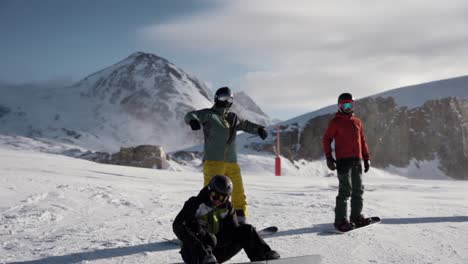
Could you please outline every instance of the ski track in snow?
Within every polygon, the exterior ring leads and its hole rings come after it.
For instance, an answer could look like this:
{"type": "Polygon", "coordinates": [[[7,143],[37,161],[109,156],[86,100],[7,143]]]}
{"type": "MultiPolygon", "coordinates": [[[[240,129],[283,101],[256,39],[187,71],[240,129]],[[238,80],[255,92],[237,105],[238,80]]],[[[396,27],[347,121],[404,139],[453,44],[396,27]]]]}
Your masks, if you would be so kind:
{"type": "MultiPolygon", "coordinates": [[[[181,263],[178,247],[165,242],[163,238],[173,238],[172,221],[188,197],[197,194],[202,184],[202,175],[198,172],[175,172],[105,165],[56,155],[0,149],[0,225],[0,263],[181,263]]],[[[395,176],[373,169],[363,179],[366,189],[364,196],[364,213],[369,216],[378,215],[383,219],[382,223],[373,227],[346,234],[331,234],[335,198],[337,193],[337,177],[324,177],[317,167],[296,174],[288,170],[285,176],[276,177],[263,169],[264,159],[250,156],[251,162],[247,170],[243,172],[250,213],[249,222],[260,228],[272,225],[279,226],[279,233],[266,239],[272,248],[278,250],[282,256],[287,257],[309,254],[319,254],[323,256],[323,263],[437,263],[468,264],[468,205],[466,201],[468,182],[450,181],[416,180],[395,176]],[[256,162],[262,169],[255,171],[256,162]]],[[[247,261],[246,254],[242,252],[227,263],[247,261]]]]}

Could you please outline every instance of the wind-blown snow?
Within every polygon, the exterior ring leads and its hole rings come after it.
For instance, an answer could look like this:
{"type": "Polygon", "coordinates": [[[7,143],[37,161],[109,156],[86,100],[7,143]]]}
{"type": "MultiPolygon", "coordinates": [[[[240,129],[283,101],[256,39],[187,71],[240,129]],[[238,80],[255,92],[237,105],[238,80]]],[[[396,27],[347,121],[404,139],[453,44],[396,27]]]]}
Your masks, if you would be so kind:
{"type": "MultiPolygon", "coordinates": [[[[0,147],[0,257],[0,263],[176,263],[181,261],[177,246],[166,243],[163,238],[173,238],[171,225],[174,218],[188,197],[196,194],[202,186],[202,172],[176,172],[98,164],[64,156],[0,147]]],[[[284,176],[278,177],[273,176],[273,156],[240,155],[240,159],[250,212],[249,222],[260,228],[276,224],[280,230],[278,234],[265,240],[284,257],[312,254],[322,254],[324,263],[440,263],[461,264],[468,263],[468,205],[466,201],[468,182],[455,181],[413,180],[373,169],[363,177],[366,190],[364,196],[364,214],[383,217],[382,225],[343,235],[330,234],[335,197],[337,193],[337,178],[327,171],[324,162],[300,162],[291,164],[284,160],[284,176]]],[[[246,254],[242,253],[232,259],[231,263],[247,260],[246,254]]]]}

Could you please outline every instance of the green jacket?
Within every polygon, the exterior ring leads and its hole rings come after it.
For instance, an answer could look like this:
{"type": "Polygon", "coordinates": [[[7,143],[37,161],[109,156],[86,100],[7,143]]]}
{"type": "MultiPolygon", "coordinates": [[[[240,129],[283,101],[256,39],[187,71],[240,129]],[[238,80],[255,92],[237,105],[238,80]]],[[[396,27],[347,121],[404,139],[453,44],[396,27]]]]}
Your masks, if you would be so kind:
{"type": "Polygon", "coordinates": [[[185,117],[185,121],[188,125],[191,120],[198,120],[203,127],[204,139],[204,155],[203,160],[207,160],[231,162],[237,162],[236,144],[235,143],[237,131],[239,130],[255,134],[257,134],[258,128],[262,127],[262,126],[240,118],[234,113],[225,108],[214,107],[188,112],[185,117]]]}

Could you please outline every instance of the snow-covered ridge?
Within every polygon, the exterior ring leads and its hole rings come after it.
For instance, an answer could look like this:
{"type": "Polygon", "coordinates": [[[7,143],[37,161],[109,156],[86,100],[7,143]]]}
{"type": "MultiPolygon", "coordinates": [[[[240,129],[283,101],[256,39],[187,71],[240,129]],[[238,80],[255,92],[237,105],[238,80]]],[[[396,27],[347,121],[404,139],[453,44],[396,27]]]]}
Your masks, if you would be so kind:
{"type": "MultiPolygon", "coordinates": [[[[398,106],[403,107],[407,107],[410,109],[422,106],[426,102],[430,100],[440,99],[450,97],[455,97],[468,99],[468,75],[459,77],[435,81],[393,89],[380,93],[366,97],[356,99],[359,100],[368,98],[387,97],[392,97],[398,106]]],[[[326,107],[316,110],[285,121],[280,124],[286,125],[296,123],[303,127],[310,119],[318,116],[335,112],[337,111],[337,105],[331,105],[326,107]]]]}

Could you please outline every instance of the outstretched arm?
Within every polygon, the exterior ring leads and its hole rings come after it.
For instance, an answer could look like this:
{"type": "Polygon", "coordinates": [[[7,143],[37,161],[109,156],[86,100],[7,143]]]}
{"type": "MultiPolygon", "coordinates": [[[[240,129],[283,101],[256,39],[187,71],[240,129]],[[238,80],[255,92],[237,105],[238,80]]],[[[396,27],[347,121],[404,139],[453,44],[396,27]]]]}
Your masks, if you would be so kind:
{"type": "Polygon", "coordinates": [[[238,118],[237,130],[241,130],[252,134],[257,134],[263,139],[265,139],[266,138],[268,134],[264,127],[264,126],[245,120],[238,118]]]}

